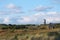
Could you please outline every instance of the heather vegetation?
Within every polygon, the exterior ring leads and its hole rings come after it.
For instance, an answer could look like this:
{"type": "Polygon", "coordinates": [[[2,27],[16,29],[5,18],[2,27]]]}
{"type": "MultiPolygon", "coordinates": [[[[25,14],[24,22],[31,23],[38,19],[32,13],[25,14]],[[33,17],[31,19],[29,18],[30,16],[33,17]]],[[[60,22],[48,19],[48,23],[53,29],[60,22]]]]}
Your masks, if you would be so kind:
{"type": "Polygon", "coordinates": [[[50,27],[50,24],[42,25],[44,24],[39,25],[31,24],[22,25],[10,24],[0,24],[0,40],[60,40],[60,23],[56,24],[53,24],[55,25],[50,27]]]}

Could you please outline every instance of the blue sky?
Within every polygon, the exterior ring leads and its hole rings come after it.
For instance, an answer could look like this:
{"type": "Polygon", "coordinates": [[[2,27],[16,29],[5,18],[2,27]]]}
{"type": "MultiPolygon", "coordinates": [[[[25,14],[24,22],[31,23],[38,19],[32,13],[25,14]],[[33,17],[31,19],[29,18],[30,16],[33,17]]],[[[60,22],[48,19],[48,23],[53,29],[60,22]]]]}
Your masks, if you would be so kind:
{"type": "Polygon", "coordinates": [[[46,19],[47,21],[47,23],[53,22],[54,23],[58,23],[59,22],[60,24],[60,2],[59,4],[60,0],[0,0],[0,23],[11,24],[42,24],[43,23],[43,19],[46,19]]]}

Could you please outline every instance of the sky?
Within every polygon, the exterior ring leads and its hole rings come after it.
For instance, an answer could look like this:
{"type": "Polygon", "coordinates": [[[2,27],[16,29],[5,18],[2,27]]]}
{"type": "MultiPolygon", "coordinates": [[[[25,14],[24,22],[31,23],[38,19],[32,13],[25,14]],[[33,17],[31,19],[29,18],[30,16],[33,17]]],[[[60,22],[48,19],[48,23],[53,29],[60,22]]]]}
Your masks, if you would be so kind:
{"type": "Polygon", "coordinates": [[[0,24],[41,24],[45,21],[43,20],[46,19],[47,23],[60,23],[60,0],[0,0],[0,24]]]}

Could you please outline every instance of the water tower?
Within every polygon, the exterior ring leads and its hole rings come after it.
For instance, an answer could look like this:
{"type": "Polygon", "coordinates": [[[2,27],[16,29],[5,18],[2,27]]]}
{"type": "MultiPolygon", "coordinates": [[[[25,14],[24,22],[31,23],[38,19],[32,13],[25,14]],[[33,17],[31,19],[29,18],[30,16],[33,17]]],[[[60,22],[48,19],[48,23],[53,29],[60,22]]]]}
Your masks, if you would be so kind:
{"type": "Polygon", "coordinates": [[[44,25],[46,25],[46,19],[44,19],[44,25]]]}

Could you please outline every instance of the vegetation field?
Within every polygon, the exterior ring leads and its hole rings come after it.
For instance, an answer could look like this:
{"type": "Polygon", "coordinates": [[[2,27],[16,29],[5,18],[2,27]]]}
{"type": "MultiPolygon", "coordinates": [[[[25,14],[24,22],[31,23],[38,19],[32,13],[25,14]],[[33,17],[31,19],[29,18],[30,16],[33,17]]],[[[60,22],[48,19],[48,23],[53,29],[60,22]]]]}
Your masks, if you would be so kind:
{"type": "Polygon", "coordinates": [[[12,26],[12,25],[7,26],[9,25],[5,25],[1,27],[0,28],[0,40],[60,40],[60,26],[58,26],[54,28],[48,29],[50,28],[46,29],[44,28],[46,27],[48,26],[44,26],[43,28],[43,24],[42,26],[37,26],[37,27],[36,29],[35,25],[31,26],[27,27],[29,28],[25,27],[27,28],[23,27],[26,25],[22,26],[21,24],[22,27],[20,27],[16,28],[16,25],[12,26]],[[11,28],[10,29],[10,27],[11,27],[11,28]]]}

